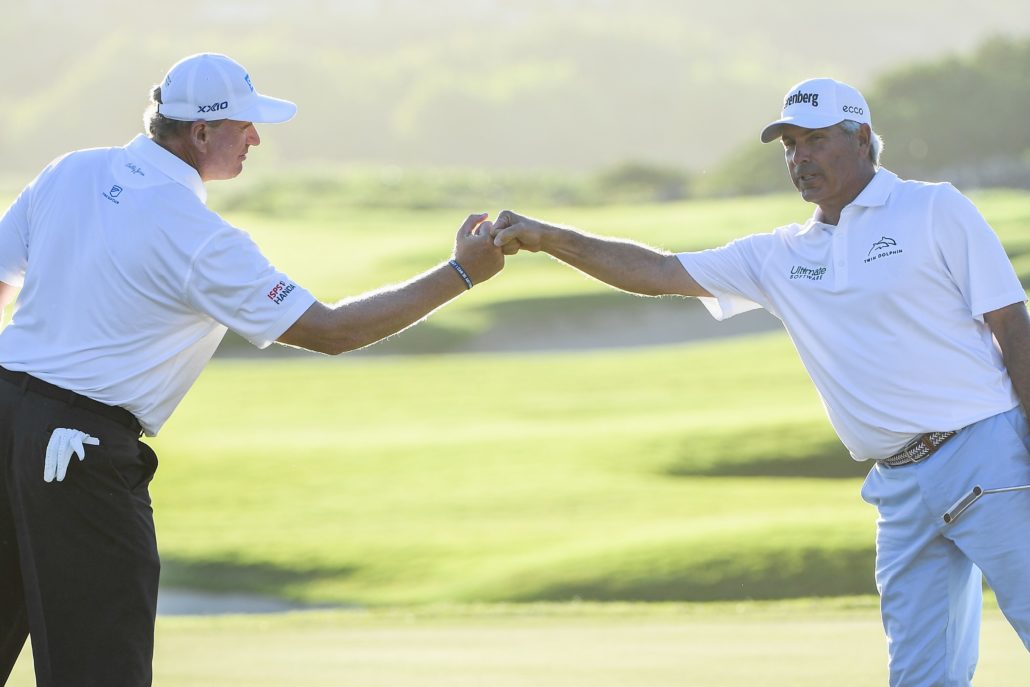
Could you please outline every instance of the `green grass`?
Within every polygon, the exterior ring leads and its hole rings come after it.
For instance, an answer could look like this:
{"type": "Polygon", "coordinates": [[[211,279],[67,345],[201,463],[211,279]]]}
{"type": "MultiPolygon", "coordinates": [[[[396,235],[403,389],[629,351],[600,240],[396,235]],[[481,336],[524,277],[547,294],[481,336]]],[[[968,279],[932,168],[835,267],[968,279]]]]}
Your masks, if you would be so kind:
{"type": "MultiPolygon", "coordinates": [[[[852,464],[834,438],[810,383],[783,335],[701,345],[585,353],[441,356],[214,362],[156,442],[163,463],[153,488],[166,581],[179,586],[269,593],[301,600],[381,605],[446,602],[565,600],[705,600],[869,593],[871,589],[873,511],[857,498],[863,466],[852,464]]],[[[353,292],[403,277],[445,256],[457,218],[451,212],[358,211],[333,221],[313,209],[295,223],[238,215],[275,261],[319,292],[353,292]]],[[[560,209],[540,212],[603,233],[627,235],[661,246],[698,249],[808,213],[793,196],[682,204],[560,209]]],[[[431,318],[430,324],[482,331],[498,312],[509,318],[553,308],[607,308],[610,291],[539,255],[513,259],[511,271],[431,318]]],[[[991,192],[978,200],[1019,260],[1028,223],[1027,193],[991,192]]]]}
{"type": "Polygon", "coordinates": [[[834,441],[816,397],[785,338],[775,335],[712,345],[545,355],[498,355],[269,362],[225,361],[210,366],[155,444],[162,461],[153,490],[167,581],[184,586],[257,591],[307,600],[376,605],[464,601],[725,599],[870,593],[874,512],[857,497],[862,466],[854,465],[834,441]]]}
{"type": "MultiPolygon", "coordinates": [[[[154,488],[167,578],[175,584],[372,605],[465,601],[730,599],[871,593],[873,511],[857,498],[863,467],[850,461],[832,434],[810,383],[782,334],[747,341],[593,353],[290,361],[274,365],[240,361],[216,363],[204,374],[157,444],[164,461],[154,488]]],[[[321,219],[296,235],[280,221],[247,221],[270,254],[282,254],[285,269],[313,265],[315,284],[337,279],[363,287],[405,276],[436,259],[438,246],[459,220],[447,212],[356,212],[341,228],[321,219]]],[[[426,333],[483,331],[502,319],[532,328],[551,308],[568,313],[635,303],[541,256],[513,258],[509,272],[395,340],[424,347],[426,333]]],[[[655,245],[695,249],[787,221],[800,213],[797,198],[785,196],[682,204],[565,209],[541,212],[602,233],[629,235],[655,245]]],[[[1029,217],[1027,194],[1000,191],[982,195],[980,204],[1018,260],[1029,217]]]]}
{"type": "MultiPolygon", "coordinates": [[[[448,258],[454,235],[467,214],[454,210],[402,210],[355,208],[331,210],[313,197],[306,210],[296,215],[271,216],[239,212],[226,214],[229,219],[252,234],[275,265],[315,293],[321,300],[332,301],[406,279],[448,258]]],[[[671,251],[699,250],[720,245],[739,237],[810,217],[813,208],[793,194],[658,204],[552,208],[516,207],[521,212],[595,233],[629,238],[671,251]]],[[[408,334],[401,351],[446,350],[479,332],[492,328],[506,318],[531,327],[535,317],[559,317],[564,313],[627,306],[634,297],[612,291],[542,255],[520,255],[508,260],[505,272],[437,314],[428,325],[408,334]]],[[[1003,240],[1026,287],[1030,287],[1030,192],[995,190],[972,195],[1003,240]]],[[[467,212],[488,211],[495,215],[501,208],[469,207],[467,212]]],[[[213,190],[213,205],[218,206],[217,190],[213,190]]]]}
{"type": "MultiPolygon", "coordinates": [[[[314,198],[306,211],[282,217],[240,212],[225,214],[230,221],[250,232],[276,264],[324,298],[338,297],[403,279],[448,257],[454,233],[469,212],[482,211],[496,215],[501,208],[470,206],[466,212],[448,209],[406,210],[351,208],[329,211],[314,198]]],[[[744,235],[768,231],[785,223],[806,221],[813,209],[794,194],[668,203],[552,208],[515,206],[516,211],[575,226],[594,233],[626,237],[673,251],[697,250],[717,246],[744,235]]],[[[498,278],[497,285],[477,297],[490,300],[571,295],[595,290],[599,286],[567,269],[549,270],[549,260],[539,256],[510,260],[511,273],[498,278]]],[[[972,197],[1012,253],[1023,254],[1030,248],[1030,192],[996,190],[973,193],[972,197]]],[[[212,204],[218,206],[217,189],[212,189],[212,204]]]]}
{"type": "MultiPolygon", "coordinates": [[[[158,619],[154,687],[259,687],[275,685],[390,687],[456,687],[482,685],[493,687],[683,687],[751,687],[756,684],[798,687],[863,687],[886,684],[886,648],[874,598],[830,601],[715,604],[588,604],[405,608],[366,612],[324,612],[266,616],[163,618],[158,619]]],[[[995,606],[986,604],[976,687],[1011,687],[1024,684],[1029,667],[1026,652],[995,606]]],[[[33,684],[27,651],[7,687],[28,687],[33,684]]]]}

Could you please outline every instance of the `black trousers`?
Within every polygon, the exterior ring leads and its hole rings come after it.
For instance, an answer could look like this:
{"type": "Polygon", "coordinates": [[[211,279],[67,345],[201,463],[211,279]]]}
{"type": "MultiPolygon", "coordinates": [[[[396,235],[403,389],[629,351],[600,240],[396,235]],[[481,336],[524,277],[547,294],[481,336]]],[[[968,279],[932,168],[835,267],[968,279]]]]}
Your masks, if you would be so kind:
{"type": "Polygon", "coordinates": [[[95,412],[23,388],[5,379],[0,379],[0,682],[5,684],[27,636],[31,637],[37,687],[139,687],[151,685],[154,626],[160,568],[148,486],[158,463],[153,451],[140,440],[138,432],[95,412]],[[52,431],[61,427],[78,429],[100,439],[100,446],[87,445],[84,462],[73,456],[64,481],[47,483],[43,479],[45,451],[52,431]]]}

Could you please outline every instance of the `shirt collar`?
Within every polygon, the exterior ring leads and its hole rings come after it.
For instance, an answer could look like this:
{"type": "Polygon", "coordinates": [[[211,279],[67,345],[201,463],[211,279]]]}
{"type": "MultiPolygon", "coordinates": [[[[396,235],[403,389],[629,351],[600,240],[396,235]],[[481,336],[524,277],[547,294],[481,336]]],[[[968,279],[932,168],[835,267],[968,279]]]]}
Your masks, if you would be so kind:
{"type": "Polygon", "coordinates": [[[205,186],[196,169],[146,136],[139,134],[124,148],[160,171],[172,180],[184,186],[192,192],[202,203],[206,204],[207,194],[205,186]]]}
{"type": "Polygon", "coordinates": [[[878,207],[886,204],[895,185],[898,181],[898,177],[892,172],[880,167],[866,186],[850,204],[865,207],[878,207]]]}
{"type": "MultiPolygon", "coordinates": [[[[876,172],[872,178],[858,195],[847,207],[854,206],[867,207],[871,208],[885,206],[895,185],[899,180],[896,174],[886,169],[881,167],[876,172]]],[[[816,226],[830,227],[830,232],[836,228],[817,221],[814,215],[803,225],[799,234],[806,234],[816,226]]]]}

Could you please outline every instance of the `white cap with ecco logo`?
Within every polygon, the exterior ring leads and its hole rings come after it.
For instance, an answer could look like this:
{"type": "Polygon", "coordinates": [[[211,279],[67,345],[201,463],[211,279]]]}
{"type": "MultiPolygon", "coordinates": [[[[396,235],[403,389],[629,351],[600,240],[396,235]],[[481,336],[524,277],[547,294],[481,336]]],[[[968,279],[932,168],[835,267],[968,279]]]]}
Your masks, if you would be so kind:
{"type": "Polygon", "coordinates": [[[157,112],[167,118],[181,121],[214,120],[229,119],[248,122],[269,123],[285,122],[294,116],[298,107],[292,102],[259,94],[252,85],[249,75],[241,65],[225,55],[214,53],[200,53],[185,58],[174,65],[169,71],[161,85],[161,101],[157,112]]]}
{"type": "Polygon", "coordinates": [[[762,130],[761,139],[764,144],[780,137],[782,125],[792,125],[808,129],[822,128],[834,125],[846,120],[851,120],[871,125],[871,118],[868,104],[858,90],[848,85],[830,78],[816,78],[801,82],[792,87],[785,96],[780,119],[769,124],[762,130]]]}

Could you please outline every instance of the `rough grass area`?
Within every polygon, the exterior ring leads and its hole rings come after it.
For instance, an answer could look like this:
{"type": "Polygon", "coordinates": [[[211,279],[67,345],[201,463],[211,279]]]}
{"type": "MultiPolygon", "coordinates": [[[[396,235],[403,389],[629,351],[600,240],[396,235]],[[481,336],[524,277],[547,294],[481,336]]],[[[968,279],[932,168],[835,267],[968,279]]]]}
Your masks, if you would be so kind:
{"type": "MultiPolygon", "coordinates": [[[[874,597],[837,600],[806,600],[786,603],[682,604],[524,604],[509,606],[438,607],[376,611],[298,613],[279,616],[254,616],[162,618],[158,621],[154,687],[252,687],[360,685],[364,687],[584,687],[751,687],[758,685],[861,687],[886,684],[886,648],[874,597]]],[[[987,603],[976,687],[1012,687],[1025,684],[1030,658],[995,606],[987,603]]],[[[7,687],[29,687],[33,684],[27,650],[7,687]]]]}

